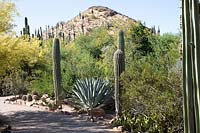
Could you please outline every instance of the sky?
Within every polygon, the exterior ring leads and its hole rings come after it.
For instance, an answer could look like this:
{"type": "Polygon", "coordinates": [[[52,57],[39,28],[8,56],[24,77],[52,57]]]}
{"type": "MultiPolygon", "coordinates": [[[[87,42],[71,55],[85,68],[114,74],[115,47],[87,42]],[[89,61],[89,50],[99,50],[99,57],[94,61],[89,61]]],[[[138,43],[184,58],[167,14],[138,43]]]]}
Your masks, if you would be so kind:
{"type": "Polygon", "coordinates": [[[178,33],[180,29],[180,0],[122,0],[65,0],[16,0],[16,7],[18,12],[21,15],[15,18],[15,24],[18,26],[14,29],[18,34],[24,26],[24,17],[28,17],[28,22],[30,26],[31,33],[34,33],[35,29],[41,26],[44,30],[45,25],[55,26],[57,22],[70,20],[81,12],[86,10],[92,6],[105,6],[130,17],[136,20],[140,20],[143,24],[145,22],[146,26],[149,27],[156,26],[156,28],[160,27],[161,33],[178,33]]]}

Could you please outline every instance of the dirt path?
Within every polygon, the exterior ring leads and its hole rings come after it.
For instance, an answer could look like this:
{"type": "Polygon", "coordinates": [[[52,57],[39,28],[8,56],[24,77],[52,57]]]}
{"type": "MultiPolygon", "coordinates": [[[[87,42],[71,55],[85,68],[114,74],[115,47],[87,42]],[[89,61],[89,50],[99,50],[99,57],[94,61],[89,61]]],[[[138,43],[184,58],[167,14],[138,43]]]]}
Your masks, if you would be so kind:
{"type": "Polygon", "coordinates": [[[0,114],[2,114],[8,116],[8,117],[11,122],[11,124],[13,131],[11,132],[16,133],[108,133],[115,132],[111,130],[107,127],[107,126],[87,121],[77,116],[66,115],[59,113],[52,112],[48,112],[42,109],[31,107],[30,107],[23,105],[9,104],[5,104],[4,101],[7,97],[0,97],[0,114]]]}

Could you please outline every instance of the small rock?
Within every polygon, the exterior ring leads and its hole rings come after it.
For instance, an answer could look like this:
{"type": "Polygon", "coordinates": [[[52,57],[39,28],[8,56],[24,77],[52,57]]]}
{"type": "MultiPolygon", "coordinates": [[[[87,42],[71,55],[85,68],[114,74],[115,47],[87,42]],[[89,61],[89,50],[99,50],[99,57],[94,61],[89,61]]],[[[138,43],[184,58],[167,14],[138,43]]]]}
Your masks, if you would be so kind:
{"type": "Polygon", "coordinates": [[[116,117],[115,117],[109,121],[109,124],[112,124],[116,119],[116,117]]]}
{"type": "Polygon", "coordinates": [[[117,128],[119,131],[123,131],[123,127],[122,126],[118,126],[117,128]]]}
{"type": "Polygon", "coordinates": [[[43,94],[41,98],[47,99],[48,98],[48,94],[43,94]]]}
{"type": "Polygon", "coordinates": [[[22,100],[26,101],[27,100],[27,96],[25,95],[23,95],[22,98],[22,100]]]}
{"type": "Polygon", "coordinates": [[[113,127],[114,130],[118,130],[118,128],[117,127],[113,127]]]}
{"type": "Polygon", "coordinates": [[[27,101],[29,102],[33,100],[31,95],[29,95],[31,94],[27,95],[27,101]]]}
{"type": "Polygon", "coordinates": [[[34,100],[39,100],[39,99],[38,95],[33,95],[32,98],[34,100]]]}
{"type": "Polygon", "coordinates": [[[50,101],[53,101],[49,98],[46,98],[46,102],[50,103],[50,101]]]}
{"type": "Polygon", "coordinates": [[[18,99],[17,98],[16,103],[22,105],[23,101],[24,100],[18,99]]]}
{"type": "Polygon", "coordinates": [[[37,104],[43,106],[43,101],[39,100],[38,102],[37,100],[37,104]]]}

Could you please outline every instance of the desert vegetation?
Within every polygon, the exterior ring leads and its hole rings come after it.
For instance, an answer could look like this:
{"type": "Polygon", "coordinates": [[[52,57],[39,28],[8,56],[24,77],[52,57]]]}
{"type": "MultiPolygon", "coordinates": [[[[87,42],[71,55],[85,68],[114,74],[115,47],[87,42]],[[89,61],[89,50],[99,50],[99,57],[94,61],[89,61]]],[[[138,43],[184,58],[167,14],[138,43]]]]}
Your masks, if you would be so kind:
{"type": "Polygon", "coordinates": [[[28,22],[28,18],[25,18],[25,27],[20,36],[16,37],[12,30],[12,18],[16,11],[13,3],[0,1],[0,73],[0,96],[13,95],[21,95],[21,98],[25,101],[34,99],[38,99],[46,94],[52,99],[51,104],[45,103],[55,110],[64,99],[68,100],[78,109],[86,109],[93,119],[93,110],[99,108],[114,114],[116,111],[117,118],[113,122],[113,126],[122,126],[124,130],[132,132],[149,132],[153,133],[168,132],[183,132],[182,101],[182,70],[180,54],[181,40],[180,35],[168,34],[160,35],[150,28],[146,27],[140,22],[129,22],[125,25],[120,25],[115,21],[113,21],[112,32],[105,26],[94,28],[86,34],[82,34],[76,35],[73,40],[69,40],[71,36],[67,38],[61,33],[50,34],[48,38],[44,39],[43,34],[39,29],[34,36],[30,34],[28,22]],[[115,104],[109,105],[113,100],[115,104]],[[108,108],[107,106],[113,106],[108,108]]]}

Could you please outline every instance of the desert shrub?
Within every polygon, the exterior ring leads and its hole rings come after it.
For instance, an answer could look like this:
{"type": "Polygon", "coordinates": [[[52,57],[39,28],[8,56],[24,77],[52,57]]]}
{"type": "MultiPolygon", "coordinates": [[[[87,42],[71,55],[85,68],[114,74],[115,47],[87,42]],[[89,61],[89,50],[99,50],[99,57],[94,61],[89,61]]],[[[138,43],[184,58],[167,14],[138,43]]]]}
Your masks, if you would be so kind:
{"type": "MultiPolygon", "coordinates": [[[[141,54],[134,54],[133,60],[126,67],[126,72],[122,75],[121,79],[123,86],[123,99],[122,103],[123,105],[123,109],[126,113],[116,122],[122,124],[122,126],[127,127],[127,130],[137,132],[179,132],[183,130],[182,127],[183,118],[182,117],[182,104],[181,75],[181,71],[179,59],[179,54],[178,49],[180,45],[179,37],[175,35],[171,35],[167,34],[162,36],[155,36],[149,37],[149,42],[154,50],[148,53],[143,51],[147,55],[141,54]],[[141,126],[136,123],[136,120],[140,122],[141,126]],[[174,69],[178,66],[179,69],[174,69]],[[145,124],[145,120],[147,121],[145,124]]],[[[138,49],[135,50],[138,51],[138,49]]]]}
{"type": "Polygon", "coordinates": [[[76,80],[82,78],[93,77],[97,77],[104,78],[105,76],[104,68],[100,66],[102,58],[102,52],[105,47],[113,44],[113,40],[112,36],[109,35],[107,30],[104,28],[99,28],[91,31],[90,34],[86,35],[81,35],[77,37],[75,41],[70,43],[70,44],[61,48],[61,59],[62,79],[63,89],[69,97],[70,97],[72,89],[76,80]]]}
{"type": "Polygon", "coordinates": [[[0,64],[1,62],[2,66],[0,69],[0,82],[2,90],[8,94],[15,94],[13,95],[27,93],[28,87],[30,85],[30,81],[33,80],[36,75],[35,71],[38,69],[41,69],[44,65],[46,61],[45,62],[46,49],[39,46],[39,41],[34,39],[30,41],[22,39],[23,38],[16,38],[8,37],[4,36],[6,37],[0,37],[0,42],[1,40],[2,45],[0,45],[0,64]]]}
{"type": "Polygon", "coordinates": [[[37,79],[33,80],[31,83],[31,85],[29,89],[30,91],[34,91],[34,92],[38,93],[39,96],[42,96],[44,94],[49,94],[47,95],[51,96],[55,95],[52,93],[54,93],[53,86],[53,81],[52,72],[41,72],[41,76],[38,76],[37,79]]]}

